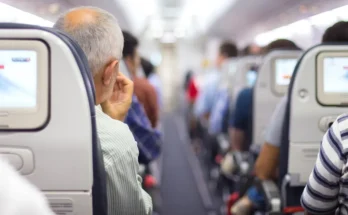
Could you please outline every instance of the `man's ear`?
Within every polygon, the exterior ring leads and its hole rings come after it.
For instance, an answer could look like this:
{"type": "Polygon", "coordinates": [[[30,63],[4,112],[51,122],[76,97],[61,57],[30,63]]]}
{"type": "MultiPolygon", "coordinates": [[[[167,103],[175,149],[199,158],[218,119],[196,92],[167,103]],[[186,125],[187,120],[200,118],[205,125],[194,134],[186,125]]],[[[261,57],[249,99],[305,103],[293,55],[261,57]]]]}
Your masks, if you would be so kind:
{"type": "Polygon", "coordinates": [[[118,66],[118,62],[117,60],[113,60],[105,67],[102,78],[103,85],[108,86],[111,84],[116,68],[117,64],[118,66]]]}

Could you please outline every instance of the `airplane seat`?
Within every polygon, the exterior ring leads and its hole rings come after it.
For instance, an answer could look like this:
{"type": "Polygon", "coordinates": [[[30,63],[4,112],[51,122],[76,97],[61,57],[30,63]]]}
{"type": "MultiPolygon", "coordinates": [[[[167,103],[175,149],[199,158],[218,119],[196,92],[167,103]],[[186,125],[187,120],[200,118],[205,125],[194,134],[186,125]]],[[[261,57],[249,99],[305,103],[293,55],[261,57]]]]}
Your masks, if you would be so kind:
{"type": "Polygon", "coordinates": [[[107,215],[106,176],[101,148],[97,134],[95,118],[95,97],[93,80],[88,65],[86,57],[80,47],[71,39],[63,33],[53,29],[30,25],[9,23],[0,23],[0,80],[9,81],[7,90],[1,96],[2,90],[0,86],[0,97],[5,98],[3,106],[0,102],[0,156],[8,160],[17,170],[45,193],[54,212],[90,215],[95,214],[107,215]],[[18,98],[13,100],[10,96],[18,98]],[[27,74],[22,72],[27,70],[27,74]]]}
{"type": "MultiPolygon", "coordinates": [[[[222,101],[219,100],[218,102],[223,102],[222,106],[227,107],[223,111],[221,130],[217,137],[217,142],[219,146],[219,149],[220,153],[224,154],[228,149],[230,144],[229,145],[228,131],[229,117],[231,113],[230,110],[229,106],[231,98],[230,97],[230,93],[232,86],[231,81],[232,83],[236,74],[238,59],[239,58],[229,58],[222,66],[222,73],[221,84],[219,88],[220,91],[224,91],[226,97],[222,97],[222,101]]],[[[212,117],[216,115],[221,116],[221,110],[219,109],[217,113],[212,113],[212,117]]]]}
{"type": "MultiPolygon", "coordinates": [[[[303,54],[296,67],[292,78],[289,87],[285,119],[283,124],[282,141],[280,149],[279,180],[280,199],[282,204],[282,212],[298,212],[303,211],[300,202],[300,198],[316,160],[320,148],[320,144],[325,133],[338,116],[348,111],[346,99],[346,74],[347,76],[346,64],[348,57],[348,44],[322,44],[313,47],[303,54]],[[335,73],[331,72],[335,69],[335,73]]],[[[273,188],[272,190],[273,194],[278,193],[273,188]]],[[[272,192],[267,192],[271,196],[272,192]]],[[[272,198],[274,201],[278,198],[272,198]]]]}
{"type": "Polygon", "coordinates": [[[286,94],[290,80],[298,59],[301,55],[301,51],[279,50],[271,52],[264,57],[263,63],[259,69],[258,76],[253,93],[253,103],[252,138],[252,148],[260,149],[264,141],[265,131],[268,123],[276,106],[282,97],[286,94]]]}
{"type": "Polygon", "coordinates": [[[229,92],[231,99],[230,104],[231,108],[231,112],[233,112],[237,97],[238,97],[240,91],[246,87],[250,87],[248,83],[248,73],[253,67],[258,66],[262,63],[262,57],[258,56],[246,56],[248,57],[243,57],[238,59],[236,71],[231,83],[229,84],[231,85],[230,90],[230,94],[229,92]]]}

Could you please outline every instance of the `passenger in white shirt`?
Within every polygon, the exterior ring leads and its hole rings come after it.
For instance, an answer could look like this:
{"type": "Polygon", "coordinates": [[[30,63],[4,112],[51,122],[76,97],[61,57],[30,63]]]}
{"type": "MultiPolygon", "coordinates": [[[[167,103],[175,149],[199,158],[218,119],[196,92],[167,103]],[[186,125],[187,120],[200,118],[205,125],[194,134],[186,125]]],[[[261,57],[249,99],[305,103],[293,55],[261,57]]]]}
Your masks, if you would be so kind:
{"type": "Polygon", "coordinates": [[[122,122],[124,120],[132,101],[133,89],[133,82],[124,76],[119,70],[119,66],[122,55],[124,40],[121,30],[114,16],[103,10],[91,7],[82,7],[73,9],[64,14],[59,18],[54,27],[65,32],[77,42],[85,53],[93,76],[96,94],[96,117],[98,133],[102,149],[106,172],[107,188],[108,210],[108,215],[145,215],[152,214],[152,202],[151,198],[142,188],[142,179],[138,174],[139,168],[138,157],[139,153],[136,142],[132,134],[127,125],[122,122]]]}

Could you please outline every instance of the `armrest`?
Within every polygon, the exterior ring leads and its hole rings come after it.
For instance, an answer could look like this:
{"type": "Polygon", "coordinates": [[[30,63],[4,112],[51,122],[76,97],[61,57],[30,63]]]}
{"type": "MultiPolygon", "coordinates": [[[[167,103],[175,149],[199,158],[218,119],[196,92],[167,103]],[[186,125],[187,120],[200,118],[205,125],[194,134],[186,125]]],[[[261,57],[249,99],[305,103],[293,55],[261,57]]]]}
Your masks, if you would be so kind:
{"type": "Polygon", "coordinates": [[[258,180],[257,182],[257,186],[259,189],[263,194],[265,198],[266,207],[268,214],[274,215],[278,215],[282,214],[281,203],[281,197],[280,192],[275,182],[274,182],[270,180],[262,180],[264,181],[258,180]]]}

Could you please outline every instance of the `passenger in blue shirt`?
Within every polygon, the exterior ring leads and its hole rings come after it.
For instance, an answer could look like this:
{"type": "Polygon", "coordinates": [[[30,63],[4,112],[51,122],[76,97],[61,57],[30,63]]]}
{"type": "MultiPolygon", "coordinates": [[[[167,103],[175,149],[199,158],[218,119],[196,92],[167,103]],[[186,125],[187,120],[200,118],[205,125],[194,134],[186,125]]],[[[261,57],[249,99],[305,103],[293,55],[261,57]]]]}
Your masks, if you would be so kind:
{"type": "MultiPolygon", "coordinates": [[[[134,136],[134,137],[138,144],[139,154],[139,163],[147,165],[148,164],[159,156],[161,151],[162,137],[160,131],[156,129],[152,128],[150,121],[145,112],[143,105],[139,101],[136,95],[134,94],[132,99],[132,103],[125,120],[125,123],[128,125],[134,136]]],[[[137,48],[137,44],[133,42],[132,35],[128,35],[124,34],[125,40],[123,52],[123,57],[128,56],[128,52],[134,53],[137,48]]],[[[131,65],[127,65],[123,59],[120,63],[120,69],[126,76],[130,78],[130,73],[131,69],[136,69],[140,67],[140,60],[133,59],[131,62],[131,65]]],[[[135,58],[137,56],[132,56],[135,58]]]]}
{"type": "Polygon", "coordinates": [[[248,150],[251,143],[252,129],[252,112],[253,88],[245,88],[238,95],[235,108],[229,123],[230,127],[230,133],[231,139],[232,149],[238,151],[244,151],[248,150]]]}
{"type": "Polygon", "coordinates": [[[220,45],[219,52],[216,63],[216,68],[211,71],[205,76],[203,85],[201,89],[194,107],[194,113],[196,118],[204,118],[208,120],[210,116],[213,106],[218,93],[218,87],[220,83],[221,77],[220,70],[222,65],[228,58],[237,57],[238,50],[235,44],[230,42],[225,42],[220,45]]]}

